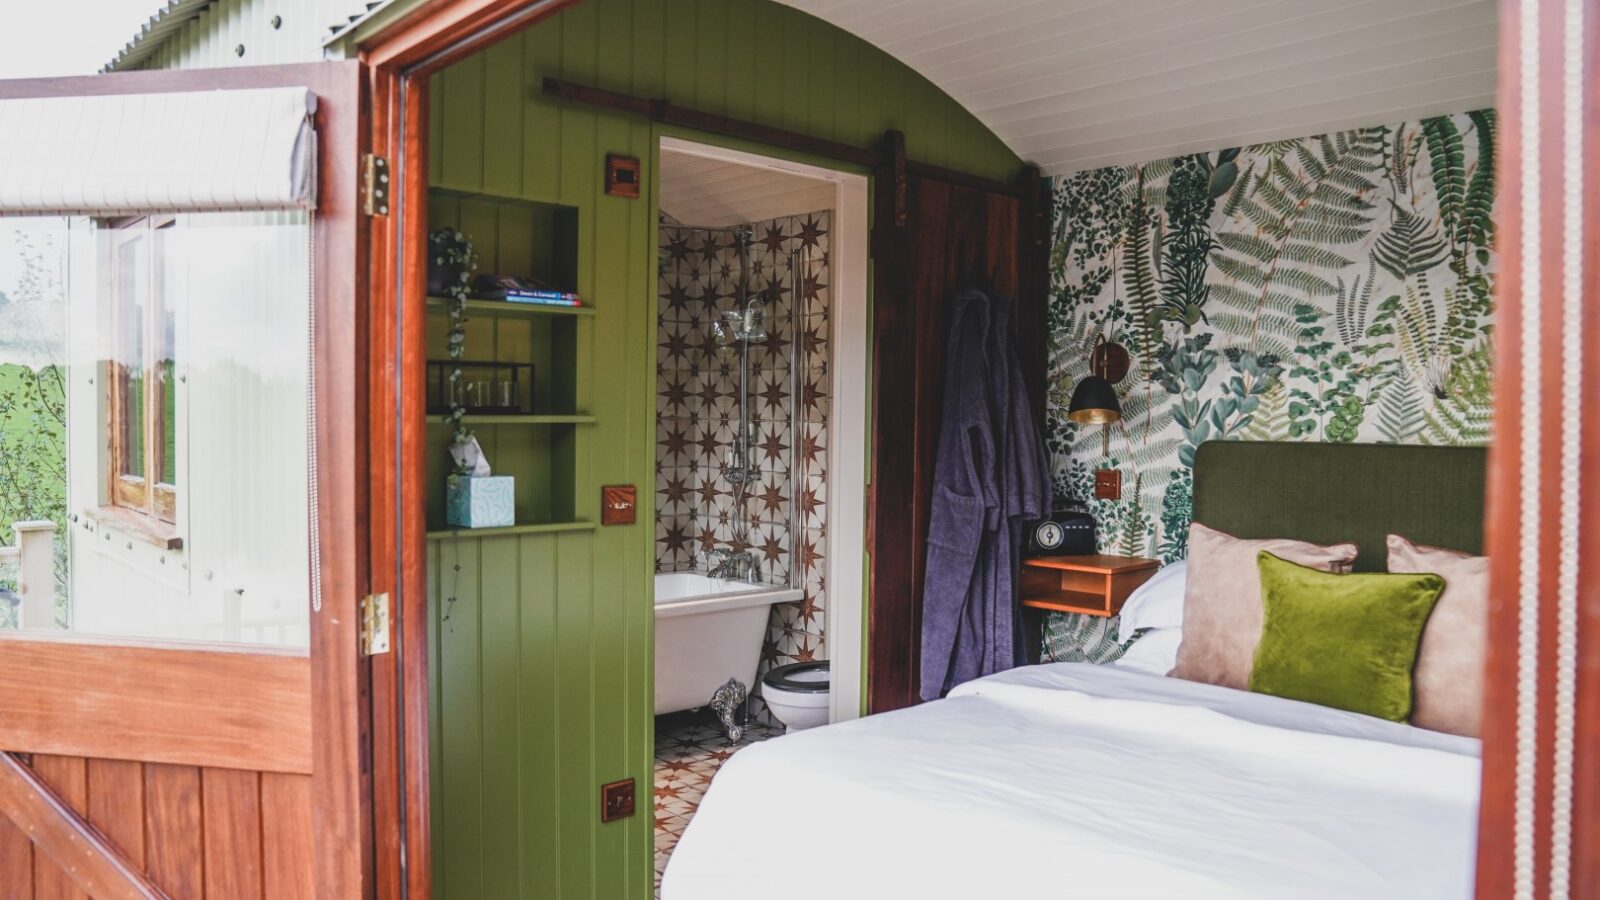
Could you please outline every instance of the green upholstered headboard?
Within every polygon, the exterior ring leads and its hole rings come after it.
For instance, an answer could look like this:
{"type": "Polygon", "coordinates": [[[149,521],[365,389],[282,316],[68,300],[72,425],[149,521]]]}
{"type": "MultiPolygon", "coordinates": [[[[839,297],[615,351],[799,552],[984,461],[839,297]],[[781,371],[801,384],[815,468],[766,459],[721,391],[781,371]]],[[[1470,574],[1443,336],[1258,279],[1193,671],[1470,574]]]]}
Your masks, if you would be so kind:
{"type": "Polygon", "coordinates": [[[1198,447],[1194,462],[1193,521],[1245,538],[1292,538],[1323,544],[1351,541],[1360,546],[1355,571],[1385,571],[1387,533],[1401,533],[1416,543],[1482,553],[1487,449],[1483,448],[1363,444],[1213,441],[1198,447]]]}

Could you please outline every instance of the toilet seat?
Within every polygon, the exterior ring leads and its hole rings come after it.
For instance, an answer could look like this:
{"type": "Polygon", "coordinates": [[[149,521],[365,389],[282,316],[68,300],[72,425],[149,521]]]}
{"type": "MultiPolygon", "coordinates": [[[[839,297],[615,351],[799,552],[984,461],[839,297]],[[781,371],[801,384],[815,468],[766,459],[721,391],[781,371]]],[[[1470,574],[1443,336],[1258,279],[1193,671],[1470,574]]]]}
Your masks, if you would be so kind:
{"type": "Polygon", "coordinates": [[[829,664],[827,660],[786,664],[773,668],[763,676],[762,681],[766,688],[797,693],[827,693],[830,687],[829,664]],[[825,677],[820,679],[801,677],[821,672],[825,677]]]}

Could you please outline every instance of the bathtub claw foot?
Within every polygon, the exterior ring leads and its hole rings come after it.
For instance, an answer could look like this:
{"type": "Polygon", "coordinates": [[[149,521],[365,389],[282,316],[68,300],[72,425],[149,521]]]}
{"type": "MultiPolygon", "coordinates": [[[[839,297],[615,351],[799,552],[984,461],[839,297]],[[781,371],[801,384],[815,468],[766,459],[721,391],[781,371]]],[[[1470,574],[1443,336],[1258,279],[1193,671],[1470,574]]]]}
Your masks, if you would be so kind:
{"type": "Polygon", "coordinates": [[[730,742],[736,743],[742,739],[744,727],[738,719],[737,714],[744,707],[747,697],[747,690],[744,684],[734,678],[730,678],[727,682],[716,690],[711,699],[710,706],[716,713],[730,742]]]}

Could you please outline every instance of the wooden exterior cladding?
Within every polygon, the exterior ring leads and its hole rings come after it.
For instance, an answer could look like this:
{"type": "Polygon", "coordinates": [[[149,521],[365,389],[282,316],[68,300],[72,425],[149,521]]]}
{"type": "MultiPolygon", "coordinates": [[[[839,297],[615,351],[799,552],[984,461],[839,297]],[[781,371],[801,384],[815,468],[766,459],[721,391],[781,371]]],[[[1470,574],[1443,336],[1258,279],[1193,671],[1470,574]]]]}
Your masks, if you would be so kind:
{"type": "MultiPolygon", "coordinates": [[[[3,900],[103,897],[237,898],[244,900],[316,897],[312,876],[313,832],[310,776],[67,756],[33,755],[28,772],[48,787],[92,835],[99,835],[136,876],[132,879],[111,878],[112,863],[95,856],[67,831],[76,823],[58,818],[26,819],[48,833],[32,841],[11,815],[0,816],[0,895],[3,900]],[[147,883],[156,893],[138,893],[129,883],[147,883]]],[[[22,765],[9,755],[0,759],[0,812],[11,813],[19,806],[20,779],[7,769],[22,765]]]]}
{"type": "MultiPolygon", "coordinates": [[[[54,861],[56,868],[71,873],[71,880],[97,898],[140,900],[153,900],[167,896],[153,885],[137,865],[27,764],[11,754],[0,754],[0,813],[8,820],[4,831],[0,831],[0,843],[16,843],[17,847],[0,849],[0,859],[10,864],[20,883],[24,872],[31,881],[40,853],[54,861]]],[[[127,809],[125,789],[112,804],[120,809],[127,809]]]]}
{"type": "Polygon", "coordinates": [[[303,653],[241,649],[190,649],[180,645],[32,635],[0,632],[0,696],[5,698],[0,721],[0,749],[101,758],[113,758],[306,774],[313,772],[310,662],[303,653]],[[211,725],[196,724],[204,716],[211,725]]]}

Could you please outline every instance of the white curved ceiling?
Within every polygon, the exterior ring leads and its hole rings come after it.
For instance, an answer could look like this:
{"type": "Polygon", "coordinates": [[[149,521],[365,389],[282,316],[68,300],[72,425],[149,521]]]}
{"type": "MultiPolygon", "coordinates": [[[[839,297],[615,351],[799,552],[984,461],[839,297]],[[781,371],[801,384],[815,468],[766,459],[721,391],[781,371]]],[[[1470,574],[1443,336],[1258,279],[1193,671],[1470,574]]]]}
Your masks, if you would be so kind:
{"type": "Polygon", "coordinates": [[[932,81],[971,111],[1022,157],[1052,174],[1487,107],[1495,101],[1497,6],[1492,0],[779,0],[824,19],[883,49],[932,81]]]}
{"type": "Polygon", "coordinates": [[[704,156],[663,146],[659,171],[660,209],[683,225],[721,227],[758,222],[779,217],[830,209],[835,203],[835,184],[782,171],[754,167],[711,156],[704,156]]]}

